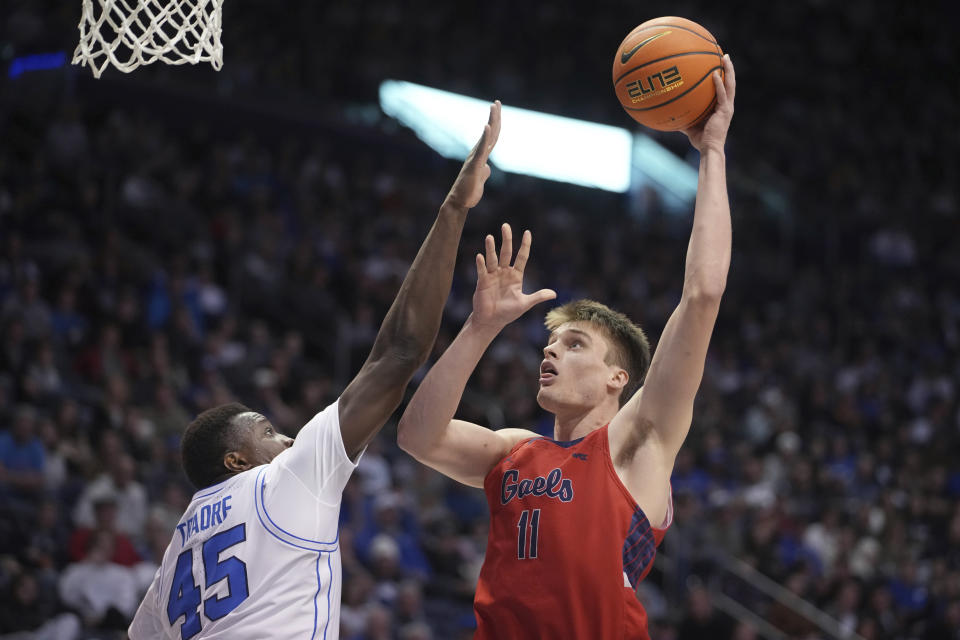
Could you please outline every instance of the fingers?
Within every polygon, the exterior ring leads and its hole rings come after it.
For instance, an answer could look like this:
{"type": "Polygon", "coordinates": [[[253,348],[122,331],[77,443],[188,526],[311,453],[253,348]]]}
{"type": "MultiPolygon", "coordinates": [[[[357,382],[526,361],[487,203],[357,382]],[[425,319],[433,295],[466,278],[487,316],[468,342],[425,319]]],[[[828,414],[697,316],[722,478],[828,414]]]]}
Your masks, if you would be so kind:
{"type": "Polygon", "coordinates": [[[493,236],[488,234],[485,239],[486,263],[487,272],[492,273],[496,271],[498,267],[498,261],[495,244],[493,236]]]}
{"type": "Polygon", "coordinates": [[[523,296],[523,313],[524,313],[533,307],[539,304],[556,298],[557,296],[556,292],[550,289],[542,289],[534,293],[523,296]]]}
{"type": "Polygon", "coordinates": [[[490,115],[488,120],[488,124],[490,128],[489,133],[485,140],[487,157],[497,142],[499,137],[501,125],[501,116],[502,106],[500,100],[495,100],[490,109],[490,115]]]}
{"type": "Polygon", "coordinates": [[[500,265],[509,266],[511,263],[513,254],[512,243],[512,229],[508,223],[504,223],[501,228],[502,239],[499,262],[500,265]]]}
{"type": "MultiPolygon", "coordinates": [[[[508,223],[504,223],[501,228],[502,238],[500,252],[498,258],[494,237],[489,234],[485,237],[485,256],[478,254],[478,269],[482,261],[483,270],[493,274],[499,267],[510,268],[513,251],[512,228],[508,223]]],[[[514,269],[522,273],[528,260],[532,242],[532,233],[527,229],[523,234],[520,248],[513,264],[514,269]]]]}
{"type": "Polygon", "coordinates": [[[486,265],[485,260],[483,254],[479,253],[475,255],[475,261],[477,272],[477,276],[478,282],[481,281],[486,272],[486,265]]]}
{"type": "Polygon", "coordinates": [[[527,300],[529,303],[528,309],[536,305],[556,298],[557,296],[556,292],[551,289],[542,289],[527,296],[527,300]]]}
{"type": "Polygon", "coordinates": [[[473,162],[478,159],[482,162],[486,161],[486,149],[488,145],[487,142],[491,135],[491,129],[488,123],[484,128],[480,138],[465,159],[465,165],[473,162]]]}
{"type": "Polygon", "coordinates": [[[715,87],[717,103],[717,108],[724,107],[727,103],[728,99],[724,82],[721,78],[721,75],[719,71],[714,71],[712,74],[712,79],[714,83],[715,87]]]}
{"type": "Polygon", "coordinates": [[[729,54],[725,54],[722,61],[724,69],[724,79],[725,91],[727,98],[730,102],[733,102],[735,96],[736,84],[736,79],[735,70],[729,54]]]}
{"type": "Polygon", "coordinates": [[[499,137],[501,125],[501,102],[498,100],[491,104],[489,113],[488,122],[485,126],[480,138],[468,156],[466,162],[469,163],[475,160],[480,163],[486,163],[488,158],[494,147],[499,137]]]}
{"type": "Polygon", "coordinates": [[[514,266],[516,270],[522,273],[529,257],[532,240],[532,233],[527,229],[523,234],[520,248],[518,252],[514,266]]]}

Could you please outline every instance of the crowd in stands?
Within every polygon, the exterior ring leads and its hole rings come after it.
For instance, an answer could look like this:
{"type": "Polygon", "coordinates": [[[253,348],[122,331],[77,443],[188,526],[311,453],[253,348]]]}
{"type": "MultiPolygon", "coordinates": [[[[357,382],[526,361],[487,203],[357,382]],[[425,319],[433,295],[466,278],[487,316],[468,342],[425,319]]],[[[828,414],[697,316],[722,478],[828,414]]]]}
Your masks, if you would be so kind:
{"type": "MultiPolygon", "coordinates": [[[[833,10],[814,0],[704,21],[723,42],[734,42],[741,87],[729,151],[735,256],[689,438],[675,465],[675,520],[642,595],[655,639],[756,638],[759,628],[733,619],[713,605],[711,591],[722,590],[793,638],[825,637],[809,619],[732,579],[721,567],[735,557],[827,613],[844,632],[874,638],[957,639],[960,620],[960,237],[957,233],[956,132],[945,126],[957,100],[955,84],[924,82],[928,69],[892,44],[920,41],[933,59],[955,60],[956,45],[943,25],[922,24],[922,11],[905,7],[892,37],[874,38],[870,25],[886,20],[894,3],[858,0],[833,10]],[[925,100],[899,102],[884,80],[893,69],[925,84],[925,100]],[[789,206],[767,212],[756,197],[757,180],[785,190],[789,206]],[[806,25],[822,29],[805,40],[792,32],[806,25]],[[803,57],[802,73],[785,71],[803,57]],[[857,93],[842,93],[856,75],[857,93]]],[[[394,294],[457,168],[379,131],[363,139],[222,132],[208,119],[176,127],[159,113],[125,108],[105,109],[67,101],[55,111],[3,107],[0,136],[0,638],[108,638],[122,635],[193,492],[179,465],[179,434],[198,411],[236,398],[258,409],[290,436],[336,396],[363,361],[394,294]]],[[[618,114],[605,75],[611,50],[630,26],[589,33],[567,9],[497,2],[454,19],[454,3],[415,11],[384,2],[310,4],[315,21],[268,14],[257,23],[228,8],[237,25],[221,81],[232,91],[268,86],[362,101],[383,77],[403,77],[474,94],[477,88],[524,105],[610,122],[618,114]],[[530,94],[529,75],[558,77],[544,93],[530,94]],[[404,55],[375,57],[387,41],[404,55]]],[[[473,629],[471,598],[487,541],[485,496],[424,468],[396,448],[392,422],[367,450],[346,491],[341,517],[344,582],[341,637],[350,640],[470,638],[473,629]]],[[[527,289],[554,287],[561,301],[590,296],[629,314],[656,340],[680,293],[689,220],[666,215],[652,198],[633,216],[622,197],[497,173],[468,223],[435,357],[449,343],[470,310],[474,253],[503,220],[535,232],[527,289]]],[[[530,427],[549,436],[552,424],[535,402],[544,309],[535,309],[499,336],[471,379],[461,416],[492,427],[530,427]]],[[[39,3],[20,4],[9,12],[4,42],[29,39],[39,3]]],[[[612,2],[598,4],[602,25],[621,25],[612,2]]],[[[696,16],[699,8],[683,3],[657,12],[696,16]]]]}

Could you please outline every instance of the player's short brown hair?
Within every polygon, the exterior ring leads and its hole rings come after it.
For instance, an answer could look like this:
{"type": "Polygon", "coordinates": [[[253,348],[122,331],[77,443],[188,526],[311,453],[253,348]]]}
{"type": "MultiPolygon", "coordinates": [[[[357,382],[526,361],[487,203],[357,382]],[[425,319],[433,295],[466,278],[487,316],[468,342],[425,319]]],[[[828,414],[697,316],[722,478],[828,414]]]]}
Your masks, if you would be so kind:
{"type": "Polygon", "coordinates": [[[235,402],[218,406],[207,410],[198,415],[186,428],[181,441],[181,458],[184,469],[192,484],[199,490],[217,483],[229,470],[224,463],[224,456],[239,447],[239,431],[233,420],[237,415],[252,411],[247,406],[235,402]]]}
{"type": "Polygon", "coordinates": [[[622,368],[628,373],[629,379],[620,396],[619,401],[621,407],[631,398],[642,385],[651,361],[649,342],[643,330],[622,313],[613,310],[601,303],[586,299],[582,299],[567,303],[551,310],[546,314],[545,323],[548,330],[552,332],[563,324],[571,322],[586,322],[599,330],[607,340],[610,348],[605,359],[606,364],[613,364],[622,368]]]}

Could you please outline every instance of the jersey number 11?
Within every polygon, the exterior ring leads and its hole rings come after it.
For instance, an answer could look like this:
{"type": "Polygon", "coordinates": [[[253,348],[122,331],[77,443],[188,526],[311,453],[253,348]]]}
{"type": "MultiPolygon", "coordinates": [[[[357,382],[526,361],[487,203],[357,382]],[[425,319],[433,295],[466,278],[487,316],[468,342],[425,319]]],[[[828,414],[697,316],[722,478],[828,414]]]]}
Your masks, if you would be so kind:
{"type": "Polygon", "coordinates": [[[540,509],[526,510],[522,512],[518,524],[518,559],[534,558],[537,558],[538,548],[540,509]]]}

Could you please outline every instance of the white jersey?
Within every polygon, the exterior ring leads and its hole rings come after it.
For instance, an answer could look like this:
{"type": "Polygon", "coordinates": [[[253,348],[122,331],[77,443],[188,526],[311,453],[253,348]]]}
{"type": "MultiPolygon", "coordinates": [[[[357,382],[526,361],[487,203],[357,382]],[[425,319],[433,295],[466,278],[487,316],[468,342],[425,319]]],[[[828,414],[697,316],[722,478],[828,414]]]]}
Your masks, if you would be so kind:
{"type": "Polygon", "coordinates": [[[300,432],[293,445],[269,463],[231,477],[225,481],[197,492],[180,520],[153,581],[129,629],[130,640],[163,638],[171,640],[292,638],[334,640],[338,637],[341,594],[341,558],[339,548],[338,519],[343,490],[357,463],[347,457],[340,430],[337,402],[315,416],[300,432]]]}

